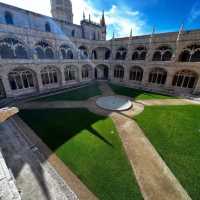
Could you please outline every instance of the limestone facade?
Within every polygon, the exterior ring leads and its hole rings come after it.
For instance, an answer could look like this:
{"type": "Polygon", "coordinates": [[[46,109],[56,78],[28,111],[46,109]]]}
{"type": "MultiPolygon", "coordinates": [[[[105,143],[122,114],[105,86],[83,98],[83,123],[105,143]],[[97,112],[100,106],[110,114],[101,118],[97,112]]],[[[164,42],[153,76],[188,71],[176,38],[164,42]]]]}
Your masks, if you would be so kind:
{"type": "MultiPolygon", "coordinates": [[[[65,21],[65,16],[54,18],[44,16],[1,3],[0,4],[0,97],[3,98],[27,95],[35,95],[55,89],[66,88],[75,84],[81,84],[95,80],[107,80],[137,88],[161,92],[176,94],[196,95],[200,94],[200,83],[199,79],[200,73],[200,30],[174,32],[123,38],[114,38],[110,40],[106,40],[106,28],[104,14],[99,24],[93,23],[90,18],[88,21],[84,17],[79,26],[72,23],[73,15],[67,16],[65,21]]],[[[53,16],[56,16],[54,8],[53,16]]],[[[57,1],[50,1],[54,3],[57,1]]]]}

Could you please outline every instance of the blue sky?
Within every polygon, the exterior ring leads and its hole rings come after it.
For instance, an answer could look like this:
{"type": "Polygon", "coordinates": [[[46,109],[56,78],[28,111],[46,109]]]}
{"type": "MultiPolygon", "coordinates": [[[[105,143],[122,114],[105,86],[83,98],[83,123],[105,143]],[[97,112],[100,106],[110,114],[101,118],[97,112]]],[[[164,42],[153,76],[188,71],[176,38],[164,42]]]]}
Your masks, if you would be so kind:
{"type": "MultiPolygon", "coordinates": [[[[154,25],[157,33],[158,32],[178,31],[181,24],[184,22],[185,29],[193,29],[200,28],[200,0],[133,0],[72,0],[73,9],[74,15],[74,22],[78,24],[82,17],[82,10],[84,10],[87,16],[91,14],[92,20],[98,22],[102,12],[102,10],[105,10],[106,20],[108,27],[108,38],[112,37],[113,30],[116,36],[120,37],[129,36],[131,27],[133,30],[133,35],[150,34],[154,25]],[[82,9],[80,12],[80,7],[82,9]]],[[[24,8],[32,11],[51,16],[50,11],[50,0],[43,0],[38,3],[38,0],[0,0],[2,2],[24,8]]]]}

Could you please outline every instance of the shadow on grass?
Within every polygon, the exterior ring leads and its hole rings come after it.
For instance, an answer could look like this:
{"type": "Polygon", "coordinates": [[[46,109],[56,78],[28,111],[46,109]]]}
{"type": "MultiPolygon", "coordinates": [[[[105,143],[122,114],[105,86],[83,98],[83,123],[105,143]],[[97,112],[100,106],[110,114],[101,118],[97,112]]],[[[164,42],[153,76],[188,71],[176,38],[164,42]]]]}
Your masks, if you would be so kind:
{"type": "Polygon", "coordinates": [[[112,144],[92,127],[92,124],[100,120],[104,120],[105,117],[94,115],[96,114],[88,114],[88,111],[85,109],[66,109],[52,109],[46,109],[42,112],[39,110],[31,110],[31,116],[28,111],[21,111],[19,115],[30,127],[34,127],[34,130],[41,138],[51,149],[52,151],[56,151],[58,148],[81,132],[83,130],[87,130],[103,142],[112,147],[112,144]],[[58,118],[55,122],[55,115],[58,118]],[[78,112],[78,116],[77,114],[76,110],[78,112]],[[56,134],[56,139],[54,138],[56,134]]]}
{"type": "Polygon", "coordinates": [[[168,99],[177,98],[169,95],[158,94],[160,93],[158,93],[145,91],[136,89],[123,86],[118,85],[111,83],[109,84],[113,91],[117,94],[130,97],[134,99],[134,100],[138,100],[155,99],[168,99]]]}

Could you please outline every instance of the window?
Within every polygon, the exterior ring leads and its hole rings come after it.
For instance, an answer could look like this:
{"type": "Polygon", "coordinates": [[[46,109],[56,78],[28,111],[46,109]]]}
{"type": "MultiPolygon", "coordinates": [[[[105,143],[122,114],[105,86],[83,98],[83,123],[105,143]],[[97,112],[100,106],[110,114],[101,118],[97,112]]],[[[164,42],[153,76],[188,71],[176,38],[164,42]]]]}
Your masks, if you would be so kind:
{"type": "Polygon", "coordinates": [[[124,68],[121,66],[116,66],[114,70],[114,78],[119,79],[123,79],[124,77],[124,68]]]}
{"type": "Polygon", "coordinates": [[[58,84],[58,72],[56,68],[52,67],[48,67],[44,68],[41,72],[41,76],[43,85],[45,85],[58,84]]]}
{"type": "Polygon", "coordinates": [[[154,51],[153,59],[151,60],[156,61],[170,61],[172,57],[172,49],[170,47],[166,46],[162,46],[158,48],[157,48],[155,52],[154,51]]]}
{"type": "Polygon", "coordinates": [[[7,38],[5,39],[0,41],[0,58],[5,59],[27,59],[28,57],[27,51],[25,47],[22,43],[15,39],[11,38],[7,38]]]}
{"type": "Polygon", "coordinates": [[[45,25],[45,31],[47,32],[51,32],[51,27],[49,23],[47,22],[45,25]]]}
{"type": "Polygon", "coordinates": [[[82,69],[82,78],[83,80],[87,80],[90,79],[91,69],[91,67],[89,66],[83,66],[82,69]]]}
{"type": "Polygon", "coordinates": [[[149,83],[157,84],[162,85],[164,85],[166,81],[167,76],[167,72],[163,69],[157,68],[158,69],[154,69],[150,72],[149,79],[149,83]]]}
{"type": "Polygon", "coordinates": [[[130,71],[129,78],[129,80],[136,81],[140,81],[138,82],[142,81],[143,76],[143,72],[142,68],[138,67],[132,67],[130,71]]]}
{"type": "Polygon", "coordinates": [[[70,66],[65,68],[65,73],[64,71],[65,75],[65,81],[72,81],[76,80],[76,68],[74,66],[70,66]]]}
{"type": "Polygon", "coordinates": [[[38,59],[54,59],[54,52],[51,46],[47,43],[43,41],[42,41],[38,43],[37,43],[35,48],[36,54],[38,59]]]}
{"type": "Polygon", "coordinates": [[[72,30],[71,35],[73,37],[75,37],[75,30],[72,30]]]}
{"type": "Polygon", "coordinates": [[[188,70],[184,70],[182,71],[181,71],[177,73],[176,74],[173,79],[173,81],[172,85],[176,87],[184,88],[193,89],[195,86],[197,78],[196,74],[193,72],[188,70]]]}
{"type": "Polygon", "coordinates": [[[24,89],[33,88],[35,87],[34,83],[33,74],[31,71],[27,70],[16,70],[11,72],[10,72],[8,76],[9,82],[12,90],[19,90],[24,89]]]}
{"type": "Polygon", "coordinates": [[[146,58],[147,51],[145,47],[138,47],[138,49],[137,47],[133,53],[132,58],[132,60],[145,60],[146,58]]]}
{"type": "Polygon", "coordinates": [[[125,60],[126,59],[127,51],[126,49],[122,47],[121,49],[120,47],[117,51],[116,56],[116,60],[125,60]]]}
{"type": "Polygon", "coordinates": [[[7,11],[5,13],[5,20],[6,24],[11,25],[13,25],[14,24],[13,19],[13,17],[11,13],[7,11]]]}

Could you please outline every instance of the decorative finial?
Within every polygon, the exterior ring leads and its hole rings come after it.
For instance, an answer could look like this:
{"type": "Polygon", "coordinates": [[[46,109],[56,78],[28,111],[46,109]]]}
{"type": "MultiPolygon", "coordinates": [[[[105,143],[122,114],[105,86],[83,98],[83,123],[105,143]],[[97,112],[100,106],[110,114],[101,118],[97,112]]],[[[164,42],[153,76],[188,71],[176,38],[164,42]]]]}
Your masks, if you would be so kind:
{"type": "Polygon", "coordinates": [[[113,35],[112,39],[115,39],[115,34],[113,30],[113,35]]]}
{"type": "Polygon", "coordinates": [[[130,34],[130,38],[132,38],[133,34],[132,28],[131,27],[130,34]]]}
{"type": "Polygon", "coordinates": [[[89,13],[89,22],[91,22],[91,15],[89,13]]]}
{"type": "Polygon", "coordinates": [[[100,21],[101,26],[106,26],[105,20],[104,9],[102,12],[102,19],[100,21]]]}
{"type": "Polygon", "coordinates": [[[85,20],[85,12],[83,10],[83,20],[85,20]]]}

